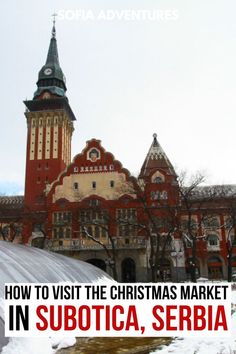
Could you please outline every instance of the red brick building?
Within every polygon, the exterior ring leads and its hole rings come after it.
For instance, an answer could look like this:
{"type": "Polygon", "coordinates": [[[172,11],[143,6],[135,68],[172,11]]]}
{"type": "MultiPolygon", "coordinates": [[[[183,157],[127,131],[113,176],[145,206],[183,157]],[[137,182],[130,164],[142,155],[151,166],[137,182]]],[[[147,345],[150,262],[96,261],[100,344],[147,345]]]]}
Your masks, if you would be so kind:
{"type": "Polygon", "coordinates": [[[55,26],[53,28],[46,63],[39,72],[36,91],[32,100],[26,101],[27,141],[25,190],[25,197],[0,197],[0,231],[3,239],[42,247],[90,262],[104,269],[121,281],[129,281],[170,280],[181,281],[189,277],[228,278],[236,266],[235,232],[236,228],[235,216],[236,190],[235,186],[221,186],[201,187],[196,183],[188,187],[182,186],[171,163],[159,143],[155,133],[138,178],[134,178],[111,153],[106,151],[99,140],[91,139],[80,154],[76,155],[71,163],[71,141],[75,117],[66,94],[66,84],[64,75],[59,62],[55,26]]]}

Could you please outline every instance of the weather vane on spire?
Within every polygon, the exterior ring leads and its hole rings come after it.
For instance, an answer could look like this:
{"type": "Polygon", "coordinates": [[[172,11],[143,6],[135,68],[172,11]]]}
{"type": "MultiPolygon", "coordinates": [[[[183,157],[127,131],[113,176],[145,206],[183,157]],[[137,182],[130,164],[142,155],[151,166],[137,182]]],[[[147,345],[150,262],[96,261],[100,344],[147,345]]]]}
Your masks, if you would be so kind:
{"type": "Polygon", "coordinates": [[[53,13],[52,15],[53,19],[53,25],[55,26],[56,19],[57,15],[57,13],[53,13]]]}
{"type": "Polygon", "coordinates": [[[53,19],[53,23],[52,36],[53,37],[55,38],[56,34],[55,24],[56,22],[56,18],[57,14],[55,13],[52,14],[53,19]]]}

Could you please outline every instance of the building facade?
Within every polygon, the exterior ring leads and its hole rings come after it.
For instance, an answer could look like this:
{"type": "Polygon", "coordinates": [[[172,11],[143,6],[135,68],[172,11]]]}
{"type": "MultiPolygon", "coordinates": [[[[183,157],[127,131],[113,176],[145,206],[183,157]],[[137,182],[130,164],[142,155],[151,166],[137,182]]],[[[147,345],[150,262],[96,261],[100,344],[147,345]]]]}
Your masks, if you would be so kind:
{"type": "Polygon", "coordinates": [[[159,143],[155,133],[138,178],[134,178],[111,153],[106,151],[100,140],[94,139],[87,141],[85,148],[71,160],[71,141],[74,128],[73,123],[76,119],[66,95],[66,81],[59,62],[55,25],[54,23],[46,62],[39,72],[36,91],[32,99],[26,101],[27,143],[25,185],[25,197],[0,197],[0,232],[3,240],[27,244],[60,253],[89,262],[105,270],[118,280],[123,282],[148,281],[182,281],[190,277],[194,282],[198,276],[213,279],[230,279],[236,269],[236,186],[220,186],[200,187],[200,180],[187,187],[181,183],[172,165],[159,143]]]}

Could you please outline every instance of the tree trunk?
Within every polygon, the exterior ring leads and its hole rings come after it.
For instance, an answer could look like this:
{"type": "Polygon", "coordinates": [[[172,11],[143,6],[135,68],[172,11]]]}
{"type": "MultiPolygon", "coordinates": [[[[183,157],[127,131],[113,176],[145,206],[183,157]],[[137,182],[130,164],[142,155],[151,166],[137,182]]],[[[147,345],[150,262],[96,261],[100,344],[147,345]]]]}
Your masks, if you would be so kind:
{"type": "Polygon", "coordinates": [[[232,282],[232,247],[228,249],[228,282],[232,282]]]}
{"type": "Polygon", "coordinates": [[[194,235],[192,238],[193,243],[192,248],[192,265],[190,269],[191,275],[191,280],[194,284],[195,283],[197,282],[196,275],[196,239],[194,235]]]}

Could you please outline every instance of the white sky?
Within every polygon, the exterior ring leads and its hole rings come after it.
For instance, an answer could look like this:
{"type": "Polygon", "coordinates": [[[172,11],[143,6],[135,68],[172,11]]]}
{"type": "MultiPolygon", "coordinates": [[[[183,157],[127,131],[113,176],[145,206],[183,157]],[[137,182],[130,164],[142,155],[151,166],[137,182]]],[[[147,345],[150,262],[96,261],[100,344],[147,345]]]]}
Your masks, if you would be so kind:
{"type": "Polygon", "coordinates": [[[235,153],[236,149],[236,84],[236,0],[121,0],[117,1],[61,0],[52,1],[9,0],[0,2],[0,27],[2,52],[0,57],[1,77],[1,89],[0,193],[23,193],[26,143],[26,126],[23,101],[26,98],[31,99],[35,90],[38,72],[45,62],[49,43],[52,24],[51,13],[65,10],[84,10],[85,15],[89,10],[94,16],[94,20],[74,19],[58,19],[56,27],[60,60],[61,66],[67,79],[67,94],[72,108],[77,117],[73,139],[72,156],[81,151],[89,139],[96,138],[101,140],[106,150],[112,152],[123,165],[135,174],[139,171],[152,141],[152,134],[156,132],[160,143],[174,166],[193,172],[197,170],[205,170],[209,183],[236,183],[235,153]],[[158,21],[144,20],[98,20],[97,16],[101,10],[121,10],[147,10],[152,13],[153,9],[163,11],[175,8],[179,17],[175,20],[158,21]]]}

